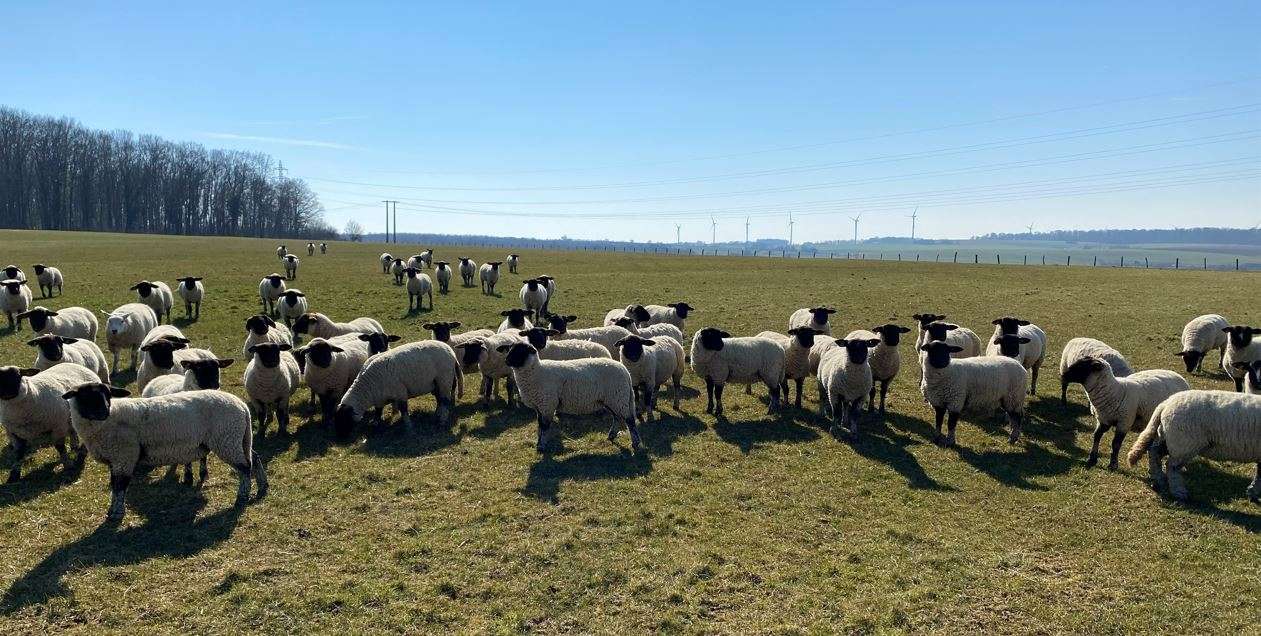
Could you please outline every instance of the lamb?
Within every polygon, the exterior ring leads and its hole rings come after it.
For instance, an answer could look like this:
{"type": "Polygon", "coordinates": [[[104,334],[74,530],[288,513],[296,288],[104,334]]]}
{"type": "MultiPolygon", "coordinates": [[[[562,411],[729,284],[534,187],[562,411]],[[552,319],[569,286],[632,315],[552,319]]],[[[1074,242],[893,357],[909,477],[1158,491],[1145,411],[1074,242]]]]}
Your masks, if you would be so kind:
{"type": "Polygon", "coordinates": [[[309,304],[304,294],[301,290],[294,288],[286,290],[280,294],[276,306],[277,312],[288,328],[292,329],[294,321],[309,312],[309,304]]]}
{"type": "MultiPolygon", "coordinates": [[[[826,405],[834,418],[833,434],[845,428],[852,439],[858,436],[858,422],[863,400],[869,396],[873,388],[872,370],[868,363],[869,349],[877,346],[882,341],[878,337],[867,339],[837,339],[834,346],[822,356],[817,375],[821,395],[827,395],[826,405]]],[[[822,413],[825,403],[821,401],[820,408],[822,413]]]]}
{"type": "MultiPolygon", "coordinates": [[[[326,424],[332,425],[336,406],[373,352],[370,343],[365,340],[366,334],[348,334],[330,339],[314,338],[294,355],[303,361],[303,379],[317,398],[326,424]]],[[[390,336],[385,337],[386,348],[390,336]]]]}
{"type": "Polygon", "coordinates": [[[308,256],[313,256],[315,251],[315,244],[313,243],[308,243],[307,246],[308,256]]]}
{"type": "Polygon", "coordinates": [[[327,249],[328,249],[327,243],[321,242],[319,246],[320,252],[322,255],[327,253],[327,249]]]}
{"type": "Polygon", "coordinates": [[[499,266],[504,263],[501,261],[490,261],[482,264],[479,270],[479,275],[483,294],[490,295],[495,295],[495,287],[499,279],[499,266]]]}
{"type": "Polygon", "coordinates": [[[1149,471],[1155,489],[1166,485],[1171,496],[1184,501],[1189,495],[1181,469],[1197,455],[1220,461],[1238,461],[1257,464],[1255,475],[1246,492],[1252,503],[1261,503],[1261,397],[1226,391],[1189,390],[1178,393],[1158,405],[1147,425],[1127,455],[1128,463],[1132,466],[1150,450],[1149,471]],[[1167,457],[1167,469],[1162,470],[1162,461],[1167,457]]]}
{"type": "Polygon", "coordinates": [[[100,348],[92,341],[65,337],[53,334],[43,334],[27,342],[28,346],[37,347],[38,353],[33,368],[40,370],[45,370],[64,363],[82,366],[91,371],[103,382],[109,383],[110,369],[100,348]]]}
{"type": "Polygon", "coordinates": [[[644,306],[636,304],[634,305],[629,305],[624,309],[614,309],[607,312],[603,324],[607,326],[617,325],[622,318],[629,318],[637,325],[647,325],[650,316],[644,306]]]}
{"type": "Polygon", "coordinates": [[[542,310],[547,300],[546,281],[535,278],[524,281],[519,293],[523,308],[538,313],[539,317],[543,317],[542,310]]]}
{"type": "Polygon", "coordinates": [[[641,417],[647,421],[653,421],[655,411],[659,410],[657,406],[658,388],[668,380],[673,380],[673,408],[677,411],[680,407],[681,381],[685,367],[685,354],[681,344],[672,338],[648,339],[631,334],[614,344],[619,348],[621,361],[630,373],[633,386],[638,393],[642,395],[643,407],[639,412],[641,417]]]}
{"type": "Polygon", "coordinates": [[[22,460],[35,449],[47,446],[56,447],[65,471],[71,471],[75,465],[81,465],[84,457],[83,451],[73,433],[69,406],[60,396],[79,385],[97,381],[97,375],[80,365],[66,364],[43,371],[35,369],[21,369],[11,366],[0,367],[0,419],[13,452],[13,463],[8,476],[8,483],[20,480],[22,460]],[[67,440],[78,453],[76,460],[72,461],[67,451],[67,440]]]}
{"type": "Polygon", "coordinates": [[[497,333],[501,333],[510,329],[514,329],[520,331],[534,327],[529,318],[534,316],[534,311],[527,309],[512,309],[501,312],[500,315],[505,317],[504,321],[498,326],[497,333]]]}
{"type": "Polygon", "coordinates": [[[1236,362],[1235,367],[1238,371],[1244,374],[1245,378],[1243,392],[1249,395],[1261,395],[1261,360],[1249,362],[1236,362]]]}
{"type": "Polygon", "coordinates": [[[293,346],[282,343],[260,343],[250,347],[248,351],[252,356],[244,371],[243,382],[258,419],[258,435],[262,437],[274,411],[278,422],[280,435],[288,434],[290,397],[298,390],[301,378],[297,360],[290,351],[293,346]]]}
{"type": "Polygon", "coordinates": [[[459,266],[459,270],[463,283],[463,287],[471,287],[473,283],[473,279],[477,272],[478,264],[470,258],[466,257],[457,257],[460,262],[459,266]]]}
{"type": "Polygon", "coordinates": [[[498,352],[503,354],[520,390],[522,403],[535,411],[539,422],[536,448],[543,453],[556,414],[587,415],[606,410],[617,420],[607,436],[611,442],[615,440],[621,423],[625,423],[630,435],[632,451],[637,453],[642,445],[636,425],[636,407],[630,372],[621,363],[604,358],[559,361],[539,359],[538,352],[528,343],[519,342],[509,345],[499,345],[498,352]]]}
{"type": "Polygon", "coordinates": [[[282,244],[277,247],[276,252],[278,259],[283,259],[288,253],[287,247],[282,244]]]}
{"type": "Polygon", "coordinates": [[[525,338],[536,350],[541,360],[568,360],[588,358],[612,358],[610,352],[601,344],[595,342],[574,339],[566,340],[554,340],[549,343],[548,338],[559,333],[555,330],[534,327],[520,332],[520,336],[525,338]]]}
{"type": "Polygon", "coordinates": [[[474,338],[463,344],[463,354],[460,359],[463,369],[475,358],[478,370],[483,374],[479,392],[479,400],[483,406],[489,407],[491,401],[498,398],[498,380],[502,378],[506,380],[506,407],[514,408],[517,391],[511,368],[507,366],[505,354],[498,351],[499,347],[523,341],[517,330],[509,330],[484,338],[474,338]]]}
{"type": "Polygon", "coordinates": [[[299,259],[296,255],[288,254],[283,258],[283,266],[287,278],[291,280],[296,279],[297,270],[300,263],[299,259]]]}
{"type": "Polygon", "coordinates": [[[381,254],[379,258],[382,268],[382,274],[388,274],[391,266],[395,258],[389,253],[387,252],[381,254]]]}
{"type": "Polygon", "coordinates": [[[21,319],[16,317],[24,313],[29,309],[32,299],[31,292],[24,282],[14,279],[4,279],[0,284],[4,289],[0,294],[0,310],[5,313],[10,331],[21,331],[21,319]]]}
{"type": "Polygon", "coordinates": [[[95,341],[99,326],[97,319],[91,311],[81,307],[69,307],[54,311],[41,306],[37,306],[18,316],[19,319],[26,319],[36,334],[52,333],[58,335],[95,341]]]}
{"type": "Polygon", "coordinates": [[[158,320],[152,309],[147,305],[139,303],[128,303],[117,308],[112,312],[102,312],[106,317],[106,331],[107,347],[113,356],[110,369],[119,370],[119,355],[122,350],[129,349],[131,353],[131,369],[137,369],[139,349],[148,333],[158,326],[158,320]]]}
{"type": "Polygon", "coordinates": [[[217,390],[221,388],[221,369],[234,365],[235,359],[206,358],[206,359],[180,360],[181,374],[169,374],[155,377],[143,388],[142,397],[154,397],[160,395],[167,395],[184,391],[205,390],[217,390]]]}
{"type": "Polygon", "coordinates": [[[91,455],[109,467],[112,494],[107,519],[115,522],[121,520],[125,512],[123,498],[137,467],[183,464],[204,458],[211,452],[237,470],[241,477],[235,505],[247,504],[252,480],[257,483],[257,498],[265,497],[268,487],[264,465],[254,449],[248,406],[239,398],[224,391],[192,391],[149,398],[127,398],[129,391],[98,383],[86,383],[62,394],[70,405],[73,427],[91,455]]]}
{"type": "Polygon", "coordinates": [[[3,268],[3,278],[8,279],[17,280],[21,282],[27,282],[27,278],[23,271],[17,265],[8,265],[3,268]]]}
{"type": "Polygon", "coordinates": [[[868,362],[872,370],[873,384],[869,397],[868,410],[875,411],[876,383],[879,383],[880,401],[879,409],[882,416],[886,413],[886,397],[890,383],[895,379],[900,370],[901,359],[898,347],[902,335],[910,332],[910,329],[893,323],[888,323],[874,327],[870,330],[857,330],[845,336],[847,340],[879,338],[880,342],[871,352],[868,362]]]}
{"type": "Polygon", "coordinates": [[[917,340],[917,347],[932,341],[941,341],[958,348],[958,351],[953,351],[951,357],[958,359],[964,359],[979,356],[983,350],[980,338],[976,333],[969,329],[955,324],[935,321],[924,327],[917,340]]]}
{"type": "Polygon", "coordinates": [[[1009,316],[994,319],[995,332],[986,349],[986,356],[1002,355],[1018,360],[1030,372],[1029,395],[1036,395],[1037,378],[1048,346],[1045,332],[1039,327],[1024,320],[1009,316]]]}
{"type": "Polygon", "coordinates": [[[546,289],[547,294],[539,317],[550,315],[550,302],[556,297],[556,288],[555,279],[548,275],[539,275],[536,278],[543,283],[546,289]]]}
{"type": "Polygon", "coordinates": [[[292,332],[286,327],[278,324],[271,318],[264,314],[258,314],[249,318],[245,322],[245,328],[247,335],[242,351],[244,356],[250,356],[249,349],[253,346],[261,343],[294,344],[292,332]]]}
{"type": "Polygon", "coordinates": [[[280,296],[286,289],[286,285],[283,277],[277,273],[273,273],[262,278],[259,285],[259,290],[262,312],[275,317],[277,313],[276,303],[280,296]]]}
{"type": "MultiPolygon", "coordinates": [[[[771,331],[759,332],[756,337],[772,339],[783,349],[785,362],[785,382],[780,386],[785,401],[791,396],[788,380],[793,380],[796,386],[797,394],[795,406],[801,408],[804,379],[810,375],[809,356],[817,332],[809,327],[797,327],[790,330],[788,334],[771,331]]],[[[644,330],[660,327],[668,327],[677,331],[677,327],[665,323],[643,328],[644,330]]],[[[751,392],[751,385],[747,385],[746,394],[751,392]]]]}
{"type": "Polygon", "coordinates": [[[921,392],[935,411],[937,432],[934,442],[942,446],[955,446],[955,431],[960,413],[966,408],[980,412],[1003,411],[1011,427],[1009,443],[1015,444],[1019,439],[1025,404],[1027,373],[1018,361],[1003,356],[987,357],[953,358],[951,354],[959,353],[960,347],[941,341],[931,341],[918,347],[925,355],[921,357],[922,377],[921,392]],[[949,413],[948,434],[942,435],[943,418],[949,413]]]}
{"type": "Polygon", "coordinates": [[[449,263],[445,261],[438,261],[436,264],[435,275],[439,288],[440,294],[445,294],[449,293],[449,287],[452,271],[449,263]]]}
{"type": "Polygon", "coordinates": [[[154,312],[158,319],[160,325],[164,317],[168,324],[171,318],[170,314],[173,304],[173,296],[169,287],[166,283],[159,281],[141,281],[133,285],[130,289],[137,292],[140,303],[148,305],[154,312]]]}
{"type": "Polygon", "coordinates": [[[427,248],[418,255],[418,259],[420,264],[420,268],[424,269],[432,266],[433,254],[433,248],[427,248]]]}
{"type": "Polygon", "coordinates": [[[1244,382],[1246,374],[1240,371],[1237,363],[1250,363],[1261,359],[1261,341],[1254,341],[1253,336],[1261,333],[1261,329],[1242,325],[1224,328],[1228,338],[1228,344],[1221,361],[1221,365],[1226,374],[1234,380],[1236,391],[1242,392],[1244,388],[1244,382]]]}
{"type": "MultiPolygon", "coordinates": [[[[553,337],[554,340],[583,340],[597,343],[605,348],[613,359],[617,359],[618,354],[617,342],[634,333],[630,329],[618,326],[606,326],[572,330],[568,329],[568,324],[576,321],[577,317],[573,315],[563,316],[554,314],[548,317],[548,322],[551,329],[557,332],[553,337]]],[[[644,338],[651,338],[655,336],[639,334],[644,338]]]]}
{"type": "Polygon", "coordinates": [[[416,254],[409,257],[406,262],[407,267],[419,269],[423,269],[424,261],[420,254],[416,254]]]}
{"type": "Polygon", "coordinates": [[[431,393],[435,395],[437,404],[436,419],[452,427],[457,423],[454,409],[455,395],[462,385],[462,377],[454,352],[446,344],[434,341],[419,341],[406,344],[371,357],[341,399],[334,418],[335,429],[340,436],[346,437],[370,410],[379,413],[381,407],[392,402],[403,423],[410,423],[407,401],[412,398],[431,393]]]}
{"type": "Polygon", "coordinates": [[[184,277],[177,279],[178,283],[176,292],[184,301],[187,319],[199,320],[202,300],[204,296],[204,287],[202,283],[203,277],[184,277]]]}
{"type": "Polygon", "coordinates": [[[415,267],[409,267],[404,269],[407,279],[406,287],[409,301],[408,312],[419,311],[424,310],[424,297],[428,297],[431,311],[434,307],[433,302],[433,285],[428,275],[421,273],[415,267]]]}
{"type": "Polygon", "coordinates": [[[1065,374],[1069,381],[1081,383],[1087,392],[1096,421],[1092,447],[1086,466],[1093,467],[1097,464],[1101,439],[1109,427],[1114,429],[1109,469],[1116,470],[1118,463],[1118,455],[1127,431],[1141,431],[1158,405],[1173,394],[1191,389],[1187,381],[1174,371],[1162,370],[1144,370],[1119,379],[1115,376],[1110,365],[1104,359],[1087,356],[1070,365],[1065,374]]]}
{"type": "Polygon", "coordinates": [[[671,324],[679,328],[682,332],[686,333],[686,319],[690,312],[696,310],[685,302],[677,302],[663,306],[659,305],[646,305],[642,308],[648,313],[648,320],[642,322],[645,326],[662,323],[671,324]]]}
{"type": "Polygon", "coordinates": [[[773,341],[764,338],[750,337],[733,338],[729,333],[712,327],[708,327],[699,331],[693,339],[691,347],[691,362],[694,372],[705,380],[707,392],[707,412],[717,416],[722,416],[722,392],[726,383],[748,384],[759,381],[765,384],[770,394],[768,414],[778,410],[780,403],[780,389],[785,377],[783,349],[773,341]]]}
{"type": "Polygon", "coordinates": [[[43,264],[35,264],[33,267],[41,292],[41,296],[47,298],[53,296],[53,288],[56,288],[58,295],[63,293],[64,278],[60,270],[55,267],[50,267],[43,264]]]}
{"type": "Polygon", "coordinates": [[[344,323],[334,322],[325,315],[317,312],[309,312],[299,317],[294,323],[293,332],[300,334],[305,333],[315,337],[319,337],[327,339],[342,335],[354,333],[384,333],[385,329],[377,320],[367,317],[360,317],[344,323]]]}
{"type": "Polygon", "coordinates": [[[509,254],[506,261],[509,266],[509,273],[514,274],[518,274],[518,267],[520,255],[518,254],[509,254]]]}
{"type": "Polygon", "coordinates": [[[148,384],[158,377],[172,374],[179,375],[185,373],[181,362],[188,361],[217,359],[214,353],[207,349],[189,348],[187,339],[167,336],[150,340],[141,346],[142,358],[136,377],[137,390],[143,393],[148,384]]]}
{"type": "Polygon", "coordinates": [[[1065,373],[1075,363],[1088,357],[1093,357],[1103,360],[1110,366],[1115,377],[1120,378],[1128,376],[1132,373],[1132,369],[1121,353],[1099,340],[1083,337],[1070,339],[1066,344],[1061,354],[1059,370],[1061,378],[1061,404],[1067,406],[1067,389],[1070,381],[1065,378],[1065,373]]]}
{"type": "Polygon", "coordinates": [[[1215,314],[1207,314],[1195,318],[1185,325],[1181,337],[1181,351],[1175,355],[1183,358],[1188,374],[1201,369],[1204,356],[1212,349],[1218,349],[1224,362],[1228,340],[1226,329],[1231,326],[1225,317],[1215,314]]]}
{"type": "Polygon", "coordinates": [[[402,259],[394,258],[389,269],[390,274],[394,277],[394,284],[399,286],[403,285],[404,270],[406,269],[406,264],[402,259]]]}
{"type": "Polygon", "coordinates": [[[836,313],[836,309],[825,306],[810,308],[802,308],[795,311],[789,317],[788,326],[789,330],[799,327],[810,327],[820,334],[828,335],[832,334],[829,316],[836,313]]]}

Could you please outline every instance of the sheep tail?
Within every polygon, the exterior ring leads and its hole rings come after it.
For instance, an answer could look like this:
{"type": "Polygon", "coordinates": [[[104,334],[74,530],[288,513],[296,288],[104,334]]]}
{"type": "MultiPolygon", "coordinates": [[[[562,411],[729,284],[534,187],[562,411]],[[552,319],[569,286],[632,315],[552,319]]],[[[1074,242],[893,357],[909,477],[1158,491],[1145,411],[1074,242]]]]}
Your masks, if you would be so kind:
{"type": "Polygon", "coordinates": [[[1127,462],[1132,467],[1142,458],[1154,441],[1160,436],[1161,418],[1165,404],[1160,404],[1154,411],[1147,425],[1137,439],[1127,455],[1127,462]]]}
{"type": "Polygon", "coordinates": [[[458,361],[455,370],[455,377],[454,382],[456,397],[462,398],[464,394],[464,387],[463,370],[458,361]]]}

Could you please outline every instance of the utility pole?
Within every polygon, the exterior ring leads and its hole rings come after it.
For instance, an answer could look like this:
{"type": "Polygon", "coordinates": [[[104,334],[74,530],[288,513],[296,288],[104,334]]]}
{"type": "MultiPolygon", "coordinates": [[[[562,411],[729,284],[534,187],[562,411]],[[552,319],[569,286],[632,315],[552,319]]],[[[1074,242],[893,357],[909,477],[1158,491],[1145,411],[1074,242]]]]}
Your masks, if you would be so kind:
{"type": "Polygon", "coordinates": [[[793,245],[794,234],[793,232],[795,223],[792,216],[792,212],[788,212],[788,219],[789,239],[788,243],[790,247],[793,245]]]}
{"type": "Polygon", "coordinates": [[[914,241],[915,237],[915,233],[916,221],[917,217],[918,205],[913,212],[913,214],[908,216],[912,221],[911,236],[911,240],[914,241]]]}
{"type": "Polygon", "coordinates": [[[850,217],[854,223],[854,227],[853,242],[857,245],[858,239],[858,225],[861,218],[861,213],[857,217],[850,217]]]}
{"type": "Polygon", "coordinates": [[[394,242],[397,243],[397,213],[396,206],[398,201],[390,200],[383,200],[386,210],[386,219],[385,242],[390,244],[390,226],[391,204],[394,204],[394,242]]]}

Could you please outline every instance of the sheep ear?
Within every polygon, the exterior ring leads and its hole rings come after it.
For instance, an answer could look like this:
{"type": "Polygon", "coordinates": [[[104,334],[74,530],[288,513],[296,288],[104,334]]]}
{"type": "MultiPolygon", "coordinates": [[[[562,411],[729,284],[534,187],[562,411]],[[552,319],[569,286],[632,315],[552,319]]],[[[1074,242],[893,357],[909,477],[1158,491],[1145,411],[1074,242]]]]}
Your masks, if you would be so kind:
{"type": "Polygon", "coordinates": [[[912,317],[913,319],[918,321],[919,320],[922,318],[922,314],[913,314],[912,317]]]}
{"type": "Polygon", "coordinates": [[[1226,327],[1221,329],[1222,332],[1230,333],[1233,329],[1233,327],[1226,327]]]}
{"type": "Polygon", "coordinates": [[[448,323],[448,324],[451,329],[455,329],[461,327],[462,323],[458,321],[452,321],[448,323]]]}
{"type": "Polygon", "coordinates": [[[568,315],[563,318],[566,323],[574,322],[577,320],[577,316],[573,315],[568,315]]]}
{"type": "Polygon", "coordinates": [[[920,346],[919,349],[921,351],[928,352],[930,348],[928,343],[927,345],[927,343],[920,346]]]}
{"type": "Polygon", "coordinates": [[[41,370],[33,368],[22,368],[19,372],[20,375],[24,377],[31,377],[40,374],[41,370]]]}
{"type": "Polygon", "coordinates": [[[263,315],[263,317],[266,323],[269,327],[275,327],[276,325],[275,321],[271,318],[265,315],[263,315]]]}
{"type": "Polygon", "coordinates": [[[66,392],[62,396],[62,398],[68,400],[77,397],[78,393],[77,389],[66,392]]]}
{"type": "Polygon", "coordinates": [[[1190,352],[1184,351],[1182,351],[1174,354],[1177,357],[1181,357],[1185,358],[1185,356],[1190,352]]]}
{"type": "Polygon", "coordinates": [[[389,335],[385,337],[388,342],[395,342],[400,341],[401,337],[397,335],[389,335]]]}
{"type": "Polygon", "coordinates": [[[543,332],[550,337],[551,336],[555,336],[560,334],[561,333],[557,330],[553,329],[547,329],[543,332]]]}
{"type": "Polygon", "coordinates": [[[329,347],[329,351],[333,353],[341,353],[345,351],[341,348],[334,345],[330,345],[329,347]]]}
{"type": "Polygon", "coordinates": [[[614,343],[614,347],[619,347],[623,346],[629,341],[630,337],[626,337],[620,339],[614,343]]]}
{"type": "Polygon", "coordinates": [[[359,334],[358,339],[362,341],[370,341],[373,335],[369,334],[359,334]]]}
{"type": "Polygon", "coordinates": [[[728,338],[732,337],[731,334],[725,331],[719,330],[718,335],[722,338],[728,338]]]}
{"type": "Polygon", "coordinates": [[[1001,345],[1002,343],[1001,339],[1000,337],[996,337],[992,340],[991,344],[997,345],[1001,345]]]}
{"type": "Polygon", "coordinates": [[[295,292],[295,295],[298,297],[305,297],[305,294],[301,292],[295,292]]]}
{"type": "Polygon", "coordinates": [[[281,351],[291,351],[293,347],[289,344],[286,343],[282,343],[278,345],[278,349],[281,351]]]}
{"type": "Polygon", "coordinates": [[[229,359],[224,359],[218,360],[218,364],[219,368],[226,368],[234,364],[235,360],[231,358],[227,358],[229,359]]]}
{"type": "Polygon", "coordinates": [[[1250,363],[1241,361],[1237,361],[1232,364],[1233,368],[1234,367],[1241,370],[1246,370],[1250,368],[1250,363]]]}
{"type": "Polygon", "coordinates": [[[247,350],[247,352],[253,354],[257,352],[258,346],[256,345],[251,345],[247,350]]]}
{"type": "Polygon", "coordinates": [[[530,309],[528,309],[524,311],[524,315],[527,317],[533,317],[534,315],[534,311],[530,309]]]}
{"type": "Polygon", "coordinates": [[[1031,323],[1027,320],[1020,320],[1016,323],[1020,326],[1027,326],[1031,323]]]}
{"type": "Polygon", "coordinates": [[[196,281],[200,281],[204,280],[203,277],[193,277],[193,280],[196,281]]]}
{"type": "Polygon", "coordinates": [[[117,387],[110,387],[110,396],[118,398],[125,398],[131,395],[131,392],[126,389],[117,387]]]}
{"type": "Polygon", "coordinates": [[[952,353],[960,352],[963,351],[963,348],[958,346],[953,346],[953,345],[948,347],[948,350],[952,353]]]}
{"type": "Polygon", "coordinates": [[[946,327],[946,331],[951,331],[959,329],[959,326],[954,324],[947,324],[946,327]]]}
{"type": "Polygon", "coordinates": [[[130,287],[129,290],[133,290],[133,291],[138,289],[139,285],[134,285],[130,287]]]}
{"type": "Polygon", "coordinates": [[[994,319],[991,324],[996,325],[1000,325],[1002,322],[1002,320],[1000,319],[994,319]]]}
{"type": "Polygon", "coordinates": [[[506,317],[510,315],[510,312],[508,311],[502,311],[501,310],[500,315],[506,317]]]}
{"type": "Polygon", "coordinates": [[[30,346],[37,346],[40,342],[39,338],[35,338],[35,339],[28,340],[26,344],[30,346]]]}
{"type": "Polygon", "coordinates": [[[657,342],[651,339],[640,339],[641,345],[648,346],[654,346],[657,342]]]}
{"type": "Polygon", "coordinates": [[[899,333],[908,333],[912,330],[911,329],[907,327],[898,326],[897,329],[899,333]]]}
{"type": "Polygon", "coordinates": [[[835,339],[835,344],[842,347],[846,346],[849,344],[849,340],[845,339],[837,339],[836,341],[835,339]]]}
{"type": "Polygon", "coordinates": [[[429,330],[433,330],[435,324],[427,322],[426,323],[422,323],[421,327],[424,329],[429,330]]]}
{"type": "Polygon", "coordinates": [[[192,369],[194,365],[194,361],[184,360],[180,360],[180,366],[186,370],[192,369]]]}

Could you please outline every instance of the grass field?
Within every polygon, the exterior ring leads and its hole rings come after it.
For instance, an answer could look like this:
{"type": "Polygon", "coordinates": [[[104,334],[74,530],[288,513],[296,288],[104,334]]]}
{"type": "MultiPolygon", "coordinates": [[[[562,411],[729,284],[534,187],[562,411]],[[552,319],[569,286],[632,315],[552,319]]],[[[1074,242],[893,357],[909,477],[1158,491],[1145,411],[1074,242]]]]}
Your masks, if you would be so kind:
{"type": "MultiPolygon", "coordinates": [[[[1121,350],[1137,368],[1176,368],[1180,328],[1191,316],[1213,312],[1256,325],[1258,277],[1245,273],[989,266],[525,252],[522,275],[552,274],[561,291],[551,307],[596,325],[609,308],[630,303],[687,301],[698,309],[688,330],[714,324],[738,335],[784,328],[790,310],[822,301],[840,307],[836,329],[866,328],[889,319],[910,326],[913,312],[938,311],[986,336],[991,318],[1011,313],[1034,320],[1049,333],[1051,354],[1020,445],[1010,447],[998,420],[964,418],[956,451],[932,445],[932,412],[919,397],[916,367],[906,363],[892,391],[887,422],[867,421],[859,442],[838,441],[808,409],[767,418],[761,392],[726,391],[728,421],[705,415],[703,384],[688,373],[683,411],[642,428],[646,451],[636,456],[605,441],[606,422],[591,418],[563,423],[563,449],[545,457],[534,451],[534,424],[526,412],[476,411],[467,392],[454,429],[433,425],[431,396],[413,402],[422,419],[414,434],[393,425],[339,445],[309,414],[303,388],[296,432],[255,442],[269,462],[270,495],[240,511],[232,507],[237,478],[213,458],[209,483],[200,492],[155,472],[131,488],[127,519],[118,527],[102,525],[109,494],[105,467],[90,462],[80,475],[64,475],[51,449],[28,458],[22,483],[0,486],[0,625],[7,634],[51,631],[220,632],[378,631],[681,633],[912,632],[1245,632],[1261,625],[1261,509],[1243,497],[1251,467],[1195,461],[1188,472],[1193,504],[1168,504],[1147,488],[1139,469],[1084,469],[1093,423],[1078,387],[1066,409],[1058,401],[1058,351],[1074,335],[1097,336],[1121,350]]],[[[201,322],[181,326],[194,341],[226,356],[240,353],[244,319],[257,309],[257,280],[278,268],[272,240],[0,232],[0,261],[57,265],[67,276],[65,295],[42,304],[109,309],[131,300],[134,281],[201,274],[208,290],[201,322]]],[[[499,299],[454,285],[431,314],[405,316],[406,294],[383,277],[376,259],[384,246],[334,243],[327,256],[304,256],[297,283],[316,309],[337,318],[372,315],[408,340],[426,337],[420,321],[452,318],[477,327],[499,324],[498,311],[516,305],[520,276],[504,275],[499,299]]],[[[0,331],[0,363],[28,365],[35,357],[24,336],[0,331]]],[[[437,257],[501,258],[499,252],[445,248],[437,257]]],[[[242,361],[225,372],[225,388],[241,395],[242,361]]],[[[1223,375],[1190,377],[1198,388],[1228,388],[1223,375]]]]}

